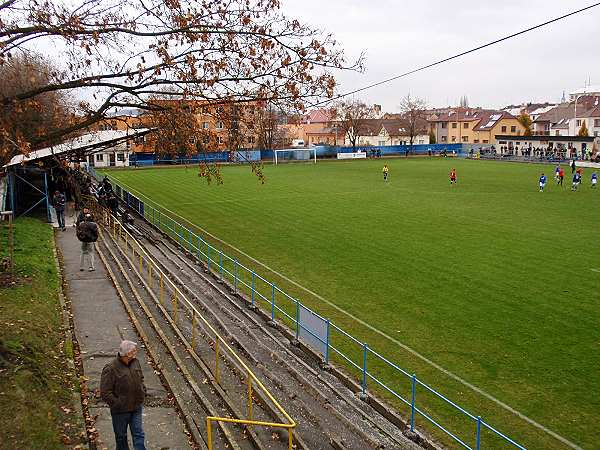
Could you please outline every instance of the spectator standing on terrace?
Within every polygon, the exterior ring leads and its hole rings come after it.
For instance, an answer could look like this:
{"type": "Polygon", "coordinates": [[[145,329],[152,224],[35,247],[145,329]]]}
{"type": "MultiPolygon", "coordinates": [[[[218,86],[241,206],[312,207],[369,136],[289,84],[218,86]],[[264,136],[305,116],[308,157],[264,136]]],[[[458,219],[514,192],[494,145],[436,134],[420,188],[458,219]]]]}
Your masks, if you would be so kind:
{"type": "Polygon", "coordinates": [[[545,187],[547,180],[547,178],[544,173],[542,173],[539,179],[539,190],[540,192],[544,192],[545,187]]]}
{"type": "Polygon", "coordinates": [[[91,213],[88,207],[83,207],[82,212],[81,210],[76,220],[75,226],[79,226],[85,219],[85,216],[89,214],[91,215],[91,213]]]}
{"type": "Polygon", "coordinates": [[[61,192],[57,190],[54,195],[52,201],[57,216],[58,226],[62,231],[65,231],[65,212],[66,200],[65,196],[61,192]]]}
{"type": "Polygon", "coordinates": [[[387,165],[388,164],[385,164],[382,171],[383,173],[383,180],[387,182],[388,177],[389,169],[387,165]]]}
{"type": "Polygon", "coordinates": [[[576,169],[576,166],[575,159],[573,159],[571,165],[571,169],[573,174],[574,173],[576,169]]]}
{"type": "Polygon", "coordinates": [[[89,271],[95,271],[94,262],[94,244],[98,238],[98,228],[96,223],[94,222],[91,214],[85,214],[84,221],[79,224],[76,230],[76,235],[81,244],[80,271],[84,270],[85,261],[87,256],[89,266],[89,271]]]}
{"type": "Polygon", "coordinates": [[[103,368],[100,389],[102,399],[109,405],[110,409],[117,450],[128,450],[127,429],[130,429],[135,450],[146,450],[142,419],[142,408],[146,393],[143,372],[139,361],[136,357],[137,353],[137,344],[131,341],[123,340],[120,345],[117,356],[103,368]]]}
{"type": "Polygon", "coordinates": [[[592,188],[596,188],[597,184],[597,173],[594,171],[591,176],[591,186],[592,188]]]}

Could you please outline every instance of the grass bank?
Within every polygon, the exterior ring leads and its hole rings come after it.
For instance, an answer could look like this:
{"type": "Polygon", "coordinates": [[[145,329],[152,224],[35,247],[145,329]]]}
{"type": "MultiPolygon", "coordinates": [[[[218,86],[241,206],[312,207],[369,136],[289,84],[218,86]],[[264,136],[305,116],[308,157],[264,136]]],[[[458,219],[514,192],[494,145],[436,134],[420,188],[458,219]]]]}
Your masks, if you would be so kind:
{"type": "MultiPolygon", "coordinates": [[[[15,283],[8,282],[4,273],[0,290],[0,412],[0,449],[45,449],[68,448],[84,441],[82,422],[73,405],[73,393],[77,388],[76,375],[67,362],[72,356],[72,349],[65,344],[59,296],[60,288],[60,278],[56,268],[53,251],[53,229],[43,222],[32,218],[23,218],[16,221],[15,232],[15,283]]],[[[7,230],[3,222],[0,237],[0,259],[7,255],[7,230]]]]}

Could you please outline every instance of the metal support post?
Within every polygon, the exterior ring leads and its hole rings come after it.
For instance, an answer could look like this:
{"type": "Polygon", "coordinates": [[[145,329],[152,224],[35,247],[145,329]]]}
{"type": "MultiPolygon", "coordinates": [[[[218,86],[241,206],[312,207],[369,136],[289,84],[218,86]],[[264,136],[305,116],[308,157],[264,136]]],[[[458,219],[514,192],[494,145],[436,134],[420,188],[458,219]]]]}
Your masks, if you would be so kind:
{"type": "Polygon", "coordinates": [[[254,307],[255,305],[255,273],[256,272],[252,271],[251,291],[251,306],[254,307]]]}
{"type": "Polygon", "coordinates": [[[480,450],[481,438],[481,424],[482,420],[480,416],[478,416],[477,419],[476,439],[476,450],[480,450]]]}
{"type": "Polygon", "coordinates": [[[412,387],[411,408],[411,420],[410,424],[411,432],[414,432],[415,412],[416,390],[416,374],[412,374],[412,387]]]}
{"type": "Polygon", "coordinates": [[[329,364],[330,343],[330,321],[328,318],[326,321],[326,338],[325,359],[325,365],[329,364]]]}
{"type": "Polygon", "coordinates": [[[210,272],[210,268],[211,262],[210,253],[211,247],[209,243],[207,241],[207,268],[208,272],[210,272]]]}
{"type": "Polygon", "coordinates": [[[271,312],[271,321],[274,322],[275,322],[275,304],[276,298],[275,300],[276,292],[276,287],[274,283],[272,283],[272,293],[271,312]]]}
{"type": "Polygon", "coordinates": [[[367,359],[368,347],[367,343],[363,343],[363,364],[362,385],[362,394],[366,396],[367,382],[367,359]]]}
{"type": "Polygon", "coordinates": [[[47,219],[48,223],[52,222],[50,210],[49,198],[48,185],[47,178],[47,174],[44,170],[44,192],[46,205],[47,219]]]}
{"type": "Polygon", "coordinates": [[[219,255],[219,263],[220,279],[221,283],[223,280],[223,252],[221,248],[219,255]]]}
{"type": "Polygon", "coordinates": [[[237,293],[238,277],[238,265],[237,258],[235,258],[234,261],[234,293],[237,293]]]}
{"type": "Polygon", "coordinates": [[[207,433],[207,442],[208,450],[213,450],[212,441],[212,425],[211,420],[208,416],[206,419],[207,433]]]}
{"type": "Polygon", "coordinates": [[[300,339],[299,338],[300,330],[300,305],[298,300],[296,299],[295,303],[296,309],[296,330],[295,328],[296,340],[300,339]]]}

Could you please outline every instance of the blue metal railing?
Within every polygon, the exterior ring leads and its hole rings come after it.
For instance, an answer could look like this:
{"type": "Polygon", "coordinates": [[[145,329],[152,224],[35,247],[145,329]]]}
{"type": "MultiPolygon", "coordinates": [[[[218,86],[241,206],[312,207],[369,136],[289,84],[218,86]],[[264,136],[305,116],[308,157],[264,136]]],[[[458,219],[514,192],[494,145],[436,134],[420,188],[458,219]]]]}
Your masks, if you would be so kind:
{"type": "MultiPolygon", "coordinates": [[[[471,450],[481,450],[482,428],[488,430],[508,445],[523,450],[527,449],[490,425],[479,416],[472,414],[431,387],[374,350],[365,342],[360,341],[328,319],[320,315],[285,292],[274,283],[262,277],[254,270],[245,266],[236,259],[225,254],[222,249],[217,249],[207,241],[166,214],[136,197],[112,180],[117,195],[131,208],[135,210],[156,228],[167,234],[185,249],[206,265],[207,269],[220,279],[231,283],[236,293],[245,290],[249,297],[249,303],[253,306],[263,303],[269,310],[272,321],[276,320],[278,313],[291,323],[298,338],[305,337],[311,347],[321,353],[328,364],[332,353],[338,355],[350,368],[358,371],[362,394],[366,394],[370,380],[404,404],[410,409],[410,430],[414,431],[417,414],[421,416],[464,448],[471,450]],[[465,439],[459,437],[441,424],[417,404],[419,386],[458,412],[474,423],[474,446],[470,446],[465,439]],[[396,373],[405,377],[410,384],[410,395],[404,396],[381,380],[368,367],[369,357],[391,369],[396,373]],[[356,353],[362,355],[360,363],[355,362],[338,347],[334,346],[331,336],[332,330],[358,348],[356,353]],[[312,320],[303,320],[301,310],[306,311],[312,320]]],[[[99,180],[93,168],[89,168],[90,173],[99,180]]]]}

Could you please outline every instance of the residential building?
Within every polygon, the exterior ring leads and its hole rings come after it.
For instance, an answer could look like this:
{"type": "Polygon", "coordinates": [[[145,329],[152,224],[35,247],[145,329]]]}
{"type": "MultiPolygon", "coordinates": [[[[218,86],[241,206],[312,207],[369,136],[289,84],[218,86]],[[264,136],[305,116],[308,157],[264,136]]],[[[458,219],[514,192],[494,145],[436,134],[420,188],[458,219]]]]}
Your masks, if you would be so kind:
{"type": "Polygon", "coordinates": [[[492,112],[481,113],[479,122],[474,128],[473,140],[472,143],[476,144],[480,143],[485,144],[497,144],[496,135],[498,134],[514,136],[519,136],[525,134],[525,128],[518,120],[515,116],[505,111],[496,111],[492,112]]]}
{"type": "Polygon", "coordinates": [[[524,133],[524,127],[520,124],[515,116],[504,111],[464,108],[457,108],[446,113],[436,116],[430,120],[438,144],[451,143],[469,143],[496,144],[495,133],[500,132],[507,134],[519,135],[524,133]]]}
{"type": "MultiPolygon", "coordinates": [[[[356,145],[363,146],[381,146],[404,145],[410,144],[410,139],[409,124],[406,119],[370,119],[363,121],[359,139],[356,145]]],[[[416,126],[417,130],[416,134],[413,138],[413,145],[424,144],[429,144],[429,139],[428,122],[423,119],[418,119],[416,126]]],[[[351,143],[345,135],[345,145],[351,145],[351,143]]]]}

